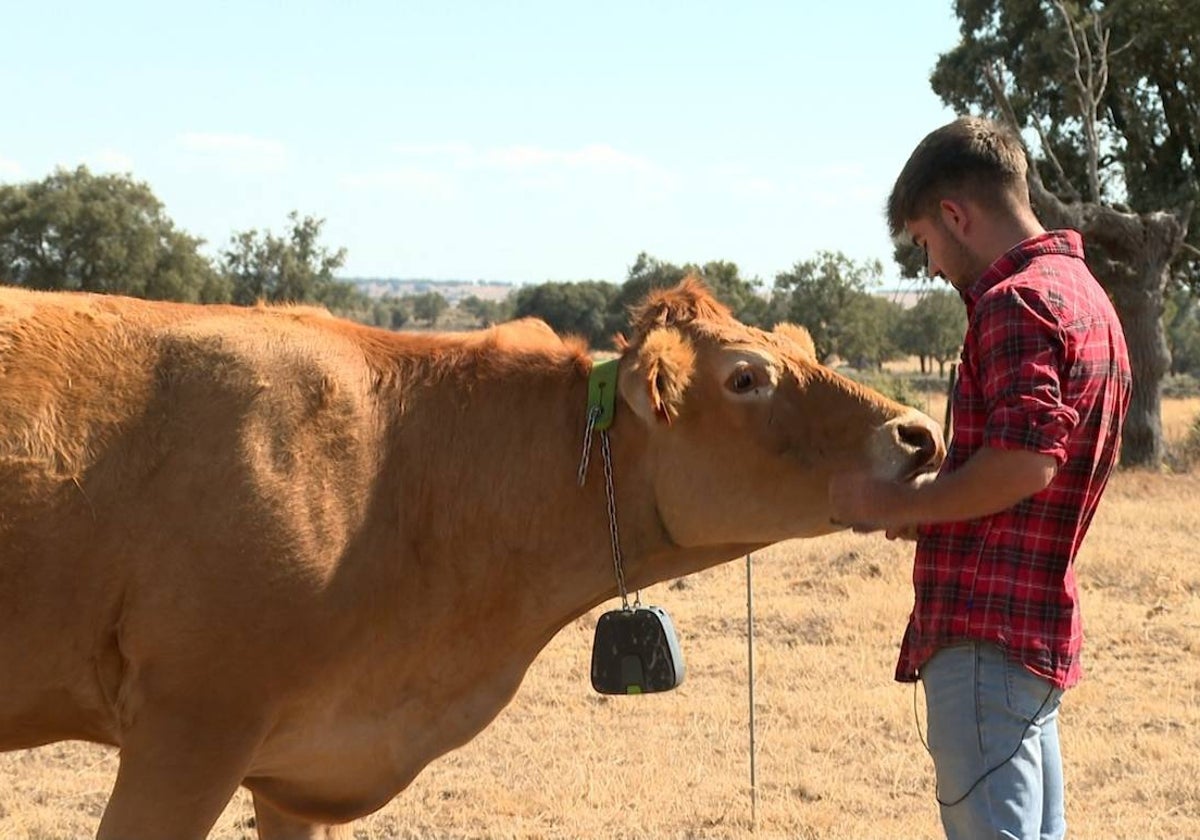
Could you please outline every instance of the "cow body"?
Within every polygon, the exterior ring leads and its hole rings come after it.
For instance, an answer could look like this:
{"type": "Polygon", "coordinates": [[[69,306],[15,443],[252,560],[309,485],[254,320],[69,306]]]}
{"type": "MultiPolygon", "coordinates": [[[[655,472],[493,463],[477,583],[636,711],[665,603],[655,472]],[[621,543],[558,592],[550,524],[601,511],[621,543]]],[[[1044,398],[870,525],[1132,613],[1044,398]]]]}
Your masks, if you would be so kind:
{"type": "MultiPolygon", "coordinates": [[[[529,321],[464,335],[398,335],[353,325],[314,310],[191,306],[5,289],[0,290],[0,727],[0,750],[82,738],[120,747],[120,771],[98,833],[104,838],[203,837],[239,783],[253,791],[262,838],[325,836],[326,827],[372,812],[404,788],[430,760],[472,738],[510,701],[531,661],[561,626],[614,594],[607,510],[598,466],[577,486],[590,362],[583,347],[529,321]]],[[[828,532],[825,487],[832,471],[867,466],[900,479],[935,463],[941,454],[934,424],[836,377],[791,338],[743,328],[693,283],[648,301],[621,359],[620,398],[612,438],[621,539],[631,589],[695,571],[780,539],[828,532]]]]}

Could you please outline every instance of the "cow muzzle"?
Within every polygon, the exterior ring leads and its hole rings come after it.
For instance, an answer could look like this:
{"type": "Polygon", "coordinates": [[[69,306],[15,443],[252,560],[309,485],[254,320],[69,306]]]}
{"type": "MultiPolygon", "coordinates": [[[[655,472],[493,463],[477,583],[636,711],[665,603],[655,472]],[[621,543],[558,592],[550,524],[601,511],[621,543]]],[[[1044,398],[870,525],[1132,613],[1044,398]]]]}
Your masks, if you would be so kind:
{"type": "Polygon", "coordinates": [[[945,458],[946,451],[941,426],[936,421],[915,409],[887,422],[873,434],[871,456],[875,477],[891,480],[911,481],[920,475],[935,471],[945,458]]]}

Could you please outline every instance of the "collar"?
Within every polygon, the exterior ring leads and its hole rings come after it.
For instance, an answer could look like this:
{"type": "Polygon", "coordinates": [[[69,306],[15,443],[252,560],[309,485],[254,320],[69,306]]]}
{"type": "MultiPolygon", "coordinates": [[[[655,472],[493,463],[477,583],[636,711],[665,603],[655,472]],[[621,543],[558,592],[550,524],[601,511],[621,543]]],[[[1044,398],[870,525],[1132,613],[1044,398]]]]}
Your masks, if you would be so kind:
{"type": "Polygon", "coordinates": [[[619,358],[610,360],[594,362],[588,381],[588,410],[589,414],[595,409],[599,409],[593,428],[597,431],[607,430],[612,424],[615,413],[615,403],[619,358]]]}
{"type": "Polygon", "coordinates": [[[960,293],[968,307],[972,307],[991,288],[1022,270],[1035,258],[1047,255],[1059,255],[1085,259],[1081,233],[1074,230],[1065,229],[1049,231],[1022,241],[996,260],[972,286],[960,293]]]}

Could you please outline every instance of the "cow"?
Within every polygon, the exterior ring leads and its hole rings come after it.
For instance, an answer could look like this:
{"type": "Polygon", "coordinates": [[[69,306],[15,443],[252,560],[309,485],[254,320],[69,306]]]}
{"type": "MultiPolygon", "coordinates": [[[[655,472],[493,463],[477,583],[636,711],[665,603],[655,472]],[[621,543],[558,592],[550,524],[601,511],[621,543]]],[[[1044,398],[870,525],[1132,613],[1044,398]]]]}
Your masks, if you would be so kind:
{"type": "Polygon", "coordinates": [[[630,590],[686,575],[775,542],[833,532],[826,487],[833,473],[867,469],[898,481],[916,480],[945,454],[937,423],[819,365],[807,334],[787,326],[768,332],[740,324],[695,278],[650,294],[631,314],[629,336],[620,340],[611,430],[589,434],[588,379],[595,363],[584,344],[529,319],[464,333],[395,333],[354,324],[314,308],[205,306],[5,288],[0,297],[0,750],[78,739],[117,746],[120,766],[96,835],[105,839],[204,838],[240,784],[251,792],[260,839],[349,837],[347,823],[384,806],[435,758],[471,740],[510,702],[535,656],[564,625],[617,594],[610,537],[615,529],[630,590]],[[609,436],[615,522],[607,503],[598,435],[609,436]],[[593,464],[578,482],[585,450],[593,464]]]}

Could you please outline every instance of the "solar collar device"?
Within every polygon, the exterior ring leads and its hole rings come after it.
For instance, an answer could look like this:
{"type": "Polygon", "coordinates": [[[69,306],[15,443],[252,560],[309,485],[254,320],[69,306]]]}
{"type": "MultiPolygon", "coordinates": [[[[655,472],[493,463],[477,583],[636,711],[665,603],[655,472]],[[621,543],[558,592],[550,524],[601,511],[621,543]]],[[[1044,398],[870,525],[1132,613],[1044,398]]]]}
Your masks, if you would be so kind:
{"type": "Polygon", "coordinates": [[[638,599],[630,606],[625,584],[613,486],[612,463],[608,432],[614,417],[619,359],[595,363],[589,376],[587,421],[583,451],[578,478],[582,487],[586,475],[593,431],[600,433],[614,570],[622,608],[602,614],[598,621],[594,638],[591,666],[591,684],[597,693],[615,695],[633,695],[666,691],[682,684],[685,670],[681,651],[672,621],[664,609],[656,606],[643,606],[638,599]]]}
{"type": "Polygon", "coordinates": [[[684,676],[684,664],[676,633],[669,615],[661,607],[636,605],[603,613],[596,626],[591,663],[591,684],[597,693],[615,695],[632,695],[667,691],[681,684],[684,676]]]}

